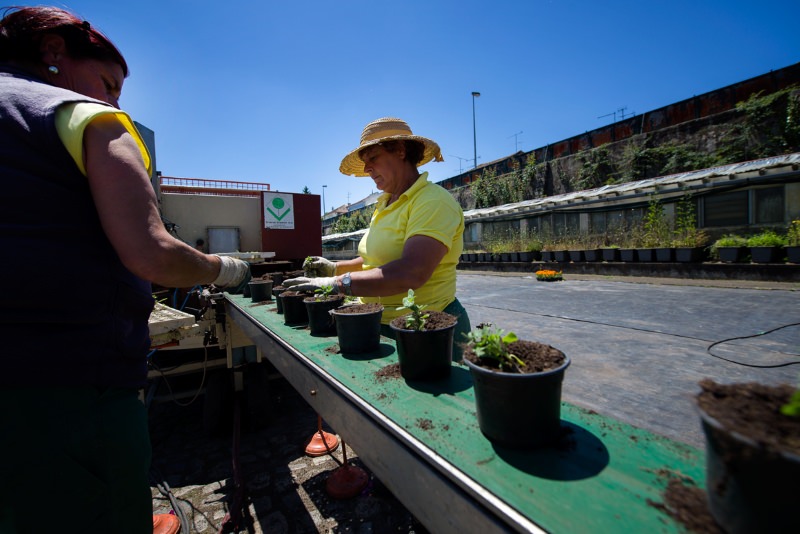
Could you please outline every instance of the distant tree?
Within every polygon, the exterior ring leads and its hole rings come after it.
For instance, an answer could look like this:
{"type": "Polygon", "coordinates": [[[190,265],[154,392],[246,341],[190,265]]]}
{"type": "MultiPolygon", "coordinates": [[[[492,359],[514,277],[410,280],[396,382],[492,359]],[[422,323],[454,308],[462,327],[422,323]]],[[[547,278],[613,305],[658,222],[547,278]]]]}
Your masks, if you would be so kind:
{"type": "Polygon", "coordinates": [[[311,193],[310,189],[306,186],[305,186],[302,191],[303,194],[309,194],[311,193]]]}

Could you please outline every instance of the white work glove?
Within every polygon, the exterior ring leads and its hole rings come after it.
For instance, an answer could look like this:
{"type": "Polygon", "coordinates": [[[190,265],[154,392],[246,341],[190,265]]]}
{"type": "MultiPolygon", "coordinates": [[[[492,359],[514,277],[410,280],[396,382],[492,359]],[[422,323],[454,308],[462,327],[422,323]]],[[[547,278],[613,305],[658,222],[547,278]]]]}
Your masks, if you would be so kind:
{"type": "Polygon", "coordinates": [[[304,262],[302,267],[307,277],[315,277],[322,276],[327,277],[334,276],[336,267],[336,264],[322,257],[316,256],[309,256],[304,262]]]}
{"type": "Polygon", "coordinates": [[[284,287],[289,288],[294,291],[300,291],[313,292],[325,286],[329,286],[333,288],[331,294],[338,294],[339,292],[338,284],[336,282],[336,277],[318,277],[316,278],[300,277],[295,278],[284,280],[282,284],[284,287]]]}
{"type": "Polygon", "coordinates": [[[228,288],[230,293],[240,293],[251,279],[250,264],[244,261],[230,256],[218,256],[221,261],[221,267],[218,276],[211,284],[221,288],[228,288]]]}

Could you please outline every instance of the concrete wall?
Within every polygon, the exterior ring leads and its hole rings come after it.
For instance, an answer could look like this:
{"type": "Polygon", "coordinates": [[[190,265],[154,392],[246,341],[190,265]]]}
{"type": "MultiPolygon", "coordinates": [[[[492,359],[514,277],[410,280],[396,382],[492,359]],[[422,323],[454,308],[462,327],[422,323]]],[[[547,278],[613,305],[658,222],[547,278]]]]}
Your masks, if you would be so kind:
{"type": "Polygon", "coordinates": [[[177,232],[181,239],[193,246],[198,238],[203,238],[208,246],[207,227],[238,227],[240,236],[240,252],[261,251],[261,229],[262,221],[259,197],[186,195],[162,193],[161,198],[162,215],[169,221],[178,225],[177,232]]]}

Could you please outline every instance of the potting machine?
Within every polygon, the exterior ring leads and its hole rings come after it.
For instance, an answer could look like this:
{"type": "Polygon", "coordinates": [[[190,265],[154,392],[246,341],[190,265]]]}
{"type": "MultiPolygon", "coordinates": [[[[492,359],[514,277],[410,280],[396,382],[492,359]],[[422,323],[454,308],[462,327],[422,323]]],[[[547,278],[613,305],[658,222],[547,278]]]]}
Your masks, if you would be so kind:
{"type": "Polygon", "coordinates": [[[187,406],[203,395],[203,426],[207,434],[214,434],[229,427],[233,395],[242,391],[251,422],[266,414],[269,372],[260,351],[242,335],[238,327],[226,320],[223,295],[213,287],[196,286],[187,292],[175,290],[170,307],[164,302],[157,302],[149,319],[151,351],[148,357],[148,384],[144,392],[144,401],[148,407],[154,402],[173,401],[187,406]]]}

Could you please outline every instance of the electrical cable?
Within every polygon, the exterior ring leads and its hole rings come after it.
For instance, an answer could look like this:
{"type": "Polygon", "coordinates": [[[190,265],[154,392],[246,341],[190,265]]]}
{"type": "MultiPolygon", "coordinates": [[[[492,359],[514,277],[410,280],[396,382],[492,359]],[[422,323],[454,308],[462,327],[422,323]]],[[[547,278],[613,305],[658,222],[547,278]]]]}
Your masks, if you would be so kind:
{"type": "Polygon", "coordinates": [[[170,395],[173,397],[172,402],[181,407],[187,407],[194,403],[203,391],[207,375],[208,355],[208,347],[204,345],[204,350],[203,371],[200,385],[191,400],[185,403],[178,401],[174,392],[172,389],[164,371],[158,365],[151,361],[147,362],[160,374],[166,385],[170,395]]]}
{"type": "Polygon", "coordinates": [[[189,522],[183,510],[179,505],[177,499],[171,491],[171,489],[169,485],[159,473],[157,479],[151,471],[150,477],[151,479],[151,484],[155,485],[161,494],[169,500],[172,509],[179,520],[181,526],[180,531],[181,534],[189,534],[191,531],[189,522]]]}
{"type": "MultiPolygon", "coordinates": [[[[745,336],[734,337],[717,341],[708,346],[706,350],[710,356],[731,363],[752,368],[759,368],[763,369],[785,367],[793,365],[800,365],[800,361],[785,362],[781,364],[767,365],[763,365],[749,364],[728,359],[712,353],[711,350],[714,346],[727,342],[737,340],[755,338],[774,332],[781,329],[793,326],[800,326],[800,322],[783,325],[766,331],[751,335],[745,336]]],[[[800,354],[780,353],[783,354],[787,354],[791,356],[796,356],[800,357],[800,354]]]]}
{"type": "MultiPolygon", "coordinates": [[[[770,330],[747,336],[734,337],[717,341],[708,346],[706,350],[710,356],[734,364],[754,368],[776,368],[794,365],[800,365],[800,360],[780,364],[768,365],[763,365],[749,364],[728,359],[712,353],[711,348],[722,343],[735,340],[753,338],[768,334],[784,328],[800,325],[800,323],[790,323],[774,328],[770,330]]],[[[606,323],[557,315],[525,312],[518,312],[542,317],[553,318],[591,324],[595,324],[651,333],[664,334],[682,338],[699,340],[699,338],[678,334],[671,334],[666,332],[655,330],[628,326],[610,325],[606,323]]],[[[475,305],[478,307],[501,310],[502,308],[484,305],[475,305]]],[[[790,356],[800,357],[800,354],[788,353],[780,353],[790,356]]]]}
{"type": "Polygon", "coordinates": [[[181,312],[184,309],[192,293],[197,289],[201,290],[202,292],[203,287],[199,285],[195,285],[187,292],[186,296],[182,305],[179,309],[181,312]]]}

